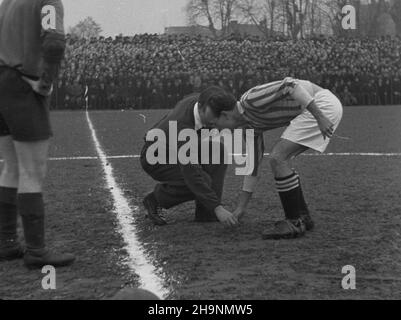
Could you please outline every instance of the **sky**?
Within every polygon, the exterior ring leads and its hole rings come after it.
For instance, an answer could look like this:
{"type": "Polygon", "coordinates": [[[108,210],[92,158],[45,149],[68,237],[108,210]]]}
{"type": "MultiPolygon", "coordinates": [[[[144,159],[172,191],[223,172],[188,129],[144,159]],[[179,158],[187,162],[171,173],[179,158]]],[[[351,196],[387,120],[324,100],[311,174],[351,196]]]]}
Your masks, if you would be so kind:
{"type": "Polygon", "coordinates": [[[102,27],[104,36],[114,36],[119,34],[130,35],[137,33],[163,33],[165,27],[172,26],[180,26],[186,24],[184,8],[188,0],[62,0],[65,10],[65,22],[66,30],[77,23],[85,17],[92,16],[102,27]]]}
{"type": "Polygon", "coordinates": [[[131,35],[137,33],[164,33],[164,27],[185,25],[186,21],[184,9],[187,0],[63,0],[65,11],[65,22],[66,28],[74,25],[87,16],[92,16],[102,27],[104,36],[114,36],[121,33],[125,35],[131,35]]]}

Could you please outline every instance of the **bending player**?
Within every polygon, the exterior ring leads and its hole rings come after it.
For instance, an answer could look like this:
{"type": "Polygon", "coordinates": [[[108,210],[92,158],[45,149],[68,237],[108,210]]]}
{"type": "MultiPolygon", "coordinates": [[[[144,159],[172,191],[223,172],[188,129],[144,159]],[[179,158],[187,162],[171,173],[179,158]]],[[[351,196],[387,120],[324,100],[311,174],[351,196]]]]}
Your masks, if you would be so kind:
{"type": "Polygon", "coordinates": [[[49,140],[52,135],[48,111],[49,97],[52,92],[52,82],[56,78],[60,63],[64,55],[65,43],[63,20],[63,6],[61,0],[4,0],[0,7],[0,151],[4,164],[0,178],[0,261],[24,258],[25,265],[30,268],[40,268],[46,265],[59,267],[71,264],[74,260],[73,255],[52,253],[45,247],[45,232],[44,227],[45,213],[42,192],[43,181],[45,177],[49,140]],[[25,254],[17,240],[17,208],[21,216],[23,224],[26,246],[25,254]]]}
{"type": "Polygon", "coordinates": [[[246,128],[255,130],[255,138],[254,171],[244,179],[243,188],[235,215],[240,219],[245,213],[248,204],[256,187],[258,179],[258,168],[264,153],[263,132],[282,127],[287,127],[279,142],[274,147],[270,156],[270,163],[275,179],[276,186],[285,214],[286,219],[275,224],[273,228],[267,229],[263,234],[263,239],[284,239],[300,237],[308,230],[312,230],[314,225],[304,198],[298,173],[292,169],[291,160],[310,149],[323,153],[326,149],[333,134],[342,120],[343,110],[341,103],[334,94],[308,81],[287,78],[281,81],[277,81],[253,88],[244,94],[232,112],[223,112],[217,124],[218,129],[229,128],[246,128]]]}

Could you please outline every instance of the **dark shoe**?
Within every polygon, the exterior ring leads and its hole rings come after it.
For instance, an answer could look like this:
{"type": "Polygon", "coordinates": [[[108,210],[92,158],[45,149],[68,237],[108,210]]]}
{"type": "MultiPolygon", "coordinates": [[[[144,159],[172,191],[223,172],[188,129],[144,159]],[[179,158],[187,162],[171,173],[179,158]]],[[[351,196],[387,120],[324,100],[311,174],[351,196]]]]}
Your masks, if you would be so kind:
{"type": "Polygon", "coordinates": [[[154,224],[155,225],[159,226],[163,226],[167,225],[167,223],[164,219],[162,215],[162,208],[159,207],[153,194],[154,193],[151,193],[144,198],[143,203],[144,206],[148,213],[147,216],[154,224]]]}
{"type": "Polygon", "coordinates": [[[52,253],[46,249],[45,240],[45,232],[44,215],[26,214],[21,216],[23,224],[26,246],[26,251],[24,257],[25,266],[30,269],[39,269],[47,265],[55,267],[63,267],[71,265],[75,259],[74,255],[66,254],[60,254],[52,253]]]}
{"type": "Polygon", "coordinates": [[[38,254],[29,251],[25,253],[24,260],[25,266],[30,269],[40,269],[47,265],[55,267],[55,268],[60,267],[65,267],[71,265],[75,261],[75,257],[70,254],[60,254],[52,253],[47,250],[43,252],[38,254]]]}
{"type": "Polygon", "coordinates": [[[292,239],[300,237],[305,234],[306,228],[302,220],[298,219],[299,220],[287,220],[281,221],[275,224],[274,227],[263,232],[262,237],[265,240],[273,240],[288,239],[292,239]]]}
{"type": "Polygon", "coordinates": [[[24,254],[24,250],[22,248],[19,244],[15,244],[14,246],[4,247],[5,248],[1,247],[0,250],[0,262],[3,261],[10,261],[19,259],[23,258],[24,254]]]}
{"type": "Polygon", "coordinates": [[[310,231],[314,230],[315,226],[314,222],[309,214],[303,214],[305,215],[301,215],[301,219],[305,225],[306,231],[310,231]]]}

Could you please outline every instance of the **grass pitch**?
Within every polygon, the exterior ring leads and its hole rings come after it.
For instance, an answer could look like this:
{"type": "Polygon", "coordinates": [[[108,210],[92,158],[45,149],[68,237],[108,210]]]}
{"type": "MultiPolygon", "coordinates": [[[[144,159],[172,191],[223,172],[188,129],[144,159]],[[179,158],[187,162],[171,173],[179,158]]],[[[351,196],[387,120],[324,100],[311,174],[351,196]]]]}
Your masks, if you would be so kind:
{"type": "MultiPolygon", "coordinates": [[[[316,230],[301,239],[290,241],[262,241],[260,235],[264,227],[283,216],[267,161],[263,164],[262,178],[247,215],[240,227],[234,230],[226,230],[219,224],[194,224],[194,204],[186,204],[168,212],[169,225],[161,228],[155,227],[146,220],[140,203],[144,195],[152,189],[154,183],[141,169],[138,158],[146,131],[168,111],[96,111],[89,113],[97,135],[112,168],[115,178],[132,206],[139,206],[135,219],[140,240],[158,268],[163,270],[166,284],[171,290],[170,299],[393,299],[401,298],[401,243],[400,239],[401,219],[401,107],[353,107],[345,109],[343,121],[337,133],[352,140],[334,139],[327,152],[335,155],[314,157],[302,156],[294,163],[303,181],[305,195],[317,225],[316,230]],[[354,265],[357,273],[357,291],[344,291],[341,286],[341,268],[346,265],[354,265]],[[377,153],[372,157],[358,154],[377,153]]],[[[57,291],[44,291],[40,283],[44,275],[39,271],[27,271],[20,261],[0,264],[0,299],[98,299],[110,297],[126,285],[134,286],[138,284],[138,276],[130,271],[123,262],[128,258],[119,232],[110,191],[105,183],[103,169],[97,155],[84,112],[53,112],[52,117],[55,134],[51,150],[46,190],[47,216],[47,240],[51,248],[76,253],[77,260],[73,267],[57,270],[57,291]]],[[[234,176],[234,168],[230,168],[227,178],[223,202],[230,208],[234,209],[242,178],[234,176]]],[[[270,150],[282,130],[275,130],[266,135],[266,151],[270,150]]]]}

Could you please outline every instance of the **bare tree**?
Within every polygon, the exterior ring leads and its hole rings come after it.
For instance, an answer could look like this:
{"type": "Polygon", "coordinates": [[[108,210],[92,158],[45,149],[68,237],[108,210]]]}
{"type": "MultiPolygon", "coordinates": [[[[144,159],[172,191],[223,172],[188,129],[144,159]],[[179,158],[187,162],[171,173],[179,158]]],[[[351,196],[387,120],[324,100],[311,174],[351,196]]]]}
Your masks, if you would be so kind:
{"type": "Polygon", "coordinates": [[[342,14],[341,12],[343,0],[241,0],[239,3],[239,12],[249,21],[253,23],[268,37],[276,32],[281,31],[284,35],[288,35],[294,39],[317,35],[317,33],[332,34],[332,23],[341,25],[342,14]]]}
{"type": "Polygon", "coordinates": [[[389,7],[385,0],[372,0],[367,6],[367,10],[365,10],[365,14],[360,17],[360,26],[361,30],[365,35],[370,36],[377,36],[377,32],[380,30],[379,25],[379,18],[381,14],[387,12],[389,9],[389,7]]]}
{"type": "Polygon", "coordinates": [[[299,8],[300,12],[299,17],[300,33],[302,38],[306,37],[305,36],[305,24],[307,20],[308,16],[307,14],[309,10],[311,2],[311,0],[299,0],[299,8]]]}
{"type": "Polygon", "coordinates": [[[186,9],[187,16],[190,24],[202,24],[206,23],[213,36],[216,37],[218,36],[218,28],[220,28],[223,36],[227,34],[229,25],[235,14],[236,7],[239,0],[189,0],[186,9]]]}
{"type": "Polygon", "coordinates": [[[343,29],[342,24],[343,16],[342,11],[343,7],[350,3],[348,0],[324,0],[322,5],[320,9],[322,12],[324,17],[329,23],[333,32],[337,36],[344,36],[347,31],[343,29]]]}
{"type": "Polygon", "coordinates": [[[215,8],[216,12],[218,12],[221,25],[222,35],[225,36],[228,32],[228,28],[234,14],[238,0],[217,0],[219,1],[215,1],[215,8]]]}
{"type": "Polygon", "coordinates": [[[314,36],[318,34],[324,34],[328,35],[333,33],[333,27],[332,22],[337,21],[335,22],[340,23],[342,18],[341,11],[341,7],[335,2],[339,0],[309,0],[309,3],[303,2],[303,11],[301,15],[300,25],[302,36],[314,36]]]}
{"type": "Polygon", "coordinates": [[[209,0],[190,0],[186,6],[186,10],[190,25],[191,24],[202,24],[203,20],[207,20],[209,30],[210,30],[214,37],[217,37],[217,31],[215,25],[214,18],[213,20],[211,5],[209,0]]]}
{"type": "Polygon", "coordinates": [[[307,15],[310,5],[310,0],[283,0],[279,2],[279,3],[284,16],[286,26],[288,30],[288,34],[290,35],[292,39],[296,39],[300,36],[301,37],[305,37],[305,24],[307,20],[307,15]]]}
{"type": "Polygon", "coordinates": [[[401,1],[394,1],[393,3],[390,11],[393,19],[397,27],[397,34],[400,35],[401,35],[401,1]]]}
{"type": "Polygon", "coordinates": [[[259,29],[265,36],[267,38],[271,37],[276,31],[280,16],[278,9],[278,4],[279,0],[240,0],[237,5],[239,11],[244,18],[257,26],[259,29]]]}
{"type": "Polygon", "coordinates": [[[102,29],[100,25],[96,22],[94,20],[92,17],[88,17],[83,20],[79,22],[76,26],[69,28],[68,33],[69,33],[73,36],[79,38],[86,38],[99,37],[102,31],[102,29]]]}
{"type": "Polygon", "coordinates": [[[321,1],[317,0],[311,0],[310,7],[310,9],[308,13],[309,34],[313,36],[315,35],[317,31],[321,26],[322,20],[321,22],[320,8],[319,4],[321,4],[321,1]]]}

